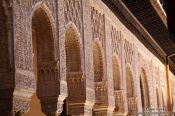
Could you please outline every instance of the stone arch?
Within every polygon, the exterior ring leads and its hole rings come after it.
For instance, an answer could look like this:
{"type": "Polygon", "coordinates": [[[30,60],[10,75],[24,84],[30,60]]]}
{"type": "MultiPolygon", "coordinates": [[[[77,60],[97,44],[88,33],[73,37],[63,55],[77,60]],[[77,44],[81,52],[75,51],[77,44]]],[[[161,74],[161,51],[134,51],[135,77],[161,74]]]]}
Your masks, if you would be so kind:
{"type": "Polygon", "coordinates": [[[52,28],[52,33],[54,37],[55,33],[55,30],[56,26],[54,22],[54,17],[53,17],[51,12],[47,5],[42,1],[38,2],[33,6],[35,7],[32,7],[32,11],[30,15],[30,20],[32,24],[32,19],[34,15],[35,11],[39,10],[37,9],[42,9],[45,13],[47,16],[47,20],[49,20],[51,28],[52,28]]]}
{"type": "Polygon", "coordinates": [[[36,51],[37,57],[37,61],[38,63],[45,62],[53,61],[54,59],[54,48],[53,43],[54,43],[52,27],[49,17],[45,10],[43,8],[39,8],[35,10],[32,17],[32,32],[33,46],[34,54],[36,51]],[[37,51],[34,50],[36,49],[37,51]]]}
{"type": "MultiPolygon", "coordinates": [[[[36,44],[37,44],[33,39],[35,38],[33,36],[35,35],[36,29],[32,28],[35,27],[33,26],[38,27],[34,25],[37,24],[42,23],[44,22],[40,22],[37,20],[34,21],[34,19],[37,19],[36,17],[40,18],[38,17],[42,17],[43,17],[43,21],[45,21],[45,25],[41,25],[41,29],[42,27],[43,26],[45,29],[46,27],[45,31],[45,35],[41,35],[44,36],[46,35],[50,37],[44,37],[49,39],[44,39],[47,41],[48,40],[49,43],[46,43],[45,45],[43,43],[45,42],[40,43],[42,42],[38,43],[39,44],[43,44],[43,45],[46,46],[48,44],[48,48],[52,48],[50,49],[49,50],[50,52],[51,50],[50,54],[48,54],[49,56],[48,57],[52,60],[48,60],[48,61],[52,61],[56,59],[55,56],[57,53],[55,45],[56,43],[56,38],[55,40],[56,36],[56,27],[55,23],[54,18],[49,8],[46,4],[45,2],[41,1],[39,2],[38,2],[32,7],[32,11],[30,15],[30,20],[31,26],[30,24],[32,31],[31,30],[32,34],[32,44],[33,50],[37,48],[33,48],[38,46],[33,45],[36,44]],[[39,23],[37,23],[38,21],[39,23]],[[47,28],[48,26],[48,30],[47,28]],[[39,15],[36,15],[37,14],[39,15]]],[[[45,55],[46,53],[47,55],[48,51],[47,49],[47,53],[46,52],[45,50],[43,50],[43,51],[39,51],[39,52],[43,52],[44,54],[44,52],[45,51],[45,55]]],[[[44,30],[44,29],[41,30],[40,32],[44,30]]],[[[44,62],[46,61],[41,61],[44,62]]],[[[41,36],[40,38],[42,38],[41,36]]]]}
{"type": "Polygon", "coordinates": [[[69,23],[67,27],[65,36],[66,36],[65,42],[66,54],[66,60],[67,72],[78,72],[82,70],[81,67],[81,51],[80,47],[81,49],[80,39],[80,35],[77,30],[76,26],[72,23],[69,23]]]}
{"type": "Polygon", "coordinates": [[[131,71],[131,69],[128,65],[126,68],[126,79],[127,93],[127,97],[134,97],[134,84],[133,75],[131,71]]]}
{"type": "Polygon", "coordinates": [[[85,86],[84,85],[84,80],[85,80],[83,76],[82,65],[82,46],[81,41],[80,34],[77,28],[74,23],[70,22],[66,27],[65,40],[66,62],[67,76],[68,96],[67,99],[65,101],[64,106],[68,105],[67,106],[67,110],[65,106],[62,112],[67,111],[67,112],[61,114],[74,115],[74,112],[77,116],[80,112],[77,112],[75,107],[76,103],[83,104],[82,102],[83,100],[81,99],[84,99],[85,93],[83,90],[85,86]],[[75,91],[77,91],[76,93],[75,95],[75,91]]]}
{"type": "Polygon", "coordinates": [[[100,41],[97,39],[96,39],[93,46],[93,58],[94,72],[94,82],[102,82],[102,81],[104,77],[104,73],[103,64],[104,66],[103,62],[103,58],[102,47],[100,41]]]}
{"type": "Polygon", "coordinates": [[[105,77],[104,74],[105,76],[104,63],[104,59],[103,48],[101,43],[99,39],[100,38],[96,38],[93,42],[94,42],[93,45],[93,58],[94,74],[94,78],[95,94],[95,103],[93,107],[93,114],[94,116],[98,115],[102,115],[102,112],[104,112],[104,115],[108,115],[106,113],[107,109],[106,105],[108,104],[107,92],[106,85],[105,77]],[[105,113],[104,111],[105,109],[105,113]]]}
{"type": "Polygon", "coordinates": [[[127,97],[128,111],[128,115],[132,115],[136,113],[138,108],[137,107],[137,103],[135,94],[134,83],[133,73],[132,73],[130,65],[126,65],[126,91],[127,97]]]}
{"type": "Polygon", "coordinates": [[[120,71],[119,63],[117,57],[117,56],[114,52],[112,59],[113,73],[113,77],[114,87],[114,91],[122,89],[121,88],[121,84],[120,71]]]}
{"type": "Polygon", "coordinates": [[[142,105],[143,110],[144,109],[150,107],[149,90],[147,78],[147,76],[145,71],[142,67],[141,69],[140,82],[141,95],[142,105]]]}
{"type": "MultiPolygon", "coordinates": [[[[57,96],[58,91],[56,86],[55,86],[58,81],[57,76],[58,78],[58,74],[56,66],[58,64],[53,60],[55,60],[54,55],[54,38],[53,29],[52,25],[53,25],[49,14],[41,4],[36,7],[35,7],[32,13],[31,20],[32,42],[33,54],[33,69],[37,82],[37,89],[36,93],[32,96],[31,105],[30,109],[26,116],[31,115],[44,115],[43,112],[47,115],[50,115],[50,111],[47,111],[50,109],[44,109],[45,105],[44,103],[46,102],[45,99],[47,95],[47,99],[48,98],[52,96],[57,96]]],[[[52,108],[54,103],[51,105],[52,111],[51,109],[52,114],[56,109],[52,108]]],[[[55,99],[55,103],[57,103],[57,99],[52,97],[52,103],[55,99]]],[[[47,101],[49,106],[51,101],[47,101]]]]}

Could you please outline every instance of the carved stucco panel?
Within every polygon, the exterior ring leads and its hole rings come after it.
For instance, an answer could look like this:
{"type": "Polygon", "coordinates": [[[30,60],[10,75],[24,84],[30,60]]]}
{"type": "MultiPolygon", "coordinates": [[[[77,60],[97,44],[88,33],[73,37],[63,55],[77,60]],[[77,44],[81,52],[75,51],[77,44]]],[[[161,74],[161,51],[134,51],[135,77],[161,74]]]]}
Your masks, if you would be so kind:
{"type": "Polygon", "coordinates": [[[30,101],[28,101],[24,99],[18,98],[14,98],[13,103],[14,110],[13,108],[13,110],[17,112],[17,111],[21,110],[23,112],[27,112],[29,110],[30,106],[30,101]]]}
{"type": "Polygon", "coordinates": [[[14,15],[15,27],[15,32],[14,32],[16,43],[16,64],[17,68],[25,70],[32,71],[32,43],[31,24],[31,20],[32,14],[34,9],[32,8],[38,7],[38,6],[42,8],[42,7],[45,8],[46,12],[51,13],[49,16],[51,22],[53,34],[54,35],[54,39],[57,43],[56,38],[56,32],[55,19],[53,18],[57,17],[54,15],[57,13],[54,13],[55,9],[54,3],[53,2],[55,1],[51,0],[50,2],[41,2],[41,0],[29,0],[25,2],[24,2],[21,0],[18,0],[14,1],[14,7],[15,11],[14,15]],[[49,7],[46,6],[48,5],[49,7]],[[53,9],[54,11],[52,11],[53,9]]]}
{"type": "Polygon", "coordinates": [[[14,10],[15,8],[14,17],[14,29],[15,27],[14,34],[16,51],[15,50],[16,54],[16,67],[22,69],[23,69],[23,60],[24,62],[23,53],[23,35],[22,30],[24,29],[23,22],[22,17],[23,19],[21,6],[16,3],[16,1],[14,1],[14,10]]]}
{"type": "Polygon", "coordinates": [[[101,43],[103,48],[105,47],[105,15],[101,13],[97,10],[96,9],[95,7],[91,7],[91,15],[92,29],[92,37],[94,41],[97,37],[101,43]]]}
{"type": "Polygon", "coordinates": [[[77,27],[81,35],[82,35],[82,0],[64,0],[64,7],[63,5],[65,20],[65,27],[69,22],[73,22],[77,27]]]}
{"type": "MultiPolygon", "coordinates": [[[[16,65],[17,69],[33,72],[33,65],[32,60],[33,56],[32,43],[32,27],[31,25],[32,13],[34,9],[35,11],[34,7],[39,7],[35,5],[41,4],[38,6],[40,7],[47,8],[47,7],[43,1],[43,3],[39,2],[42,0],[29,0],[25,2],[24,2],[21,0],[18,0],[14,1],[14,29],[15,27],[14,33],[16,54],[16,65]]],[[[50,17],[53,28],[54,40],[56,37],[56,28],[55,23],[53,17],[50,17]]],[[[26,88],[25,86],[29,85],[28,84],[24,85],[20,77],[18,73],[16,75],[16,79],[21,81],[17,82],[20,86],[26,88]],[[21,84],[19,83],[22,82],[21,84]]],[[[55,7],[51,5],[54,5],[53,0],[52,0],[49,2],[46,3],[49,4],[49,7],[52,7],[52,11],[54,8],[55,7]],[[50,3],[51,2],[53,3],[50,3]]],[[[34,82],[34,78],[31,77],[31,81],[27,81],[29,82],[34,82]],[[32,80],[33,78],[33,81],[32,80]]],[[[50,10],[48,9],[46,9],[46,12],[50,10]]],[[[25,74],[22,76],[27,77],[25,74]]],[[[48,15],[50,13],[49,11],[48,15]]],[[[29,76],[28,78],[30,78],[29,76]]],[[[30,86],[29,87],[30,89],[30,86]]]]}
{"type": "Polygon", "coordinates": [[[16,87],[21,88],[27,89],[31,89],[35,90],[36,88],[36,82],[34,78],[35,78],[33,74],[29,72],[21,71],[23,70],[20,71],[18,70],[15,77],[17,77],[15,79],[15,83],[16,87]]]}
{"type": "Polygon", "coordinates": [[[135,65],[134,58],[134,44],[129,42],[129,41],[125,39],[124,42],[124,54],[125,64],[129,64],[133,69],[134,67],[134,63],[135,65]]]}
{"type": "Polygon", "coordinates": [[[117,54],[120,59],[121,57],[121,52],[122,42],[121,44],[123,37],[123,36],[122,32],[118,30],[114,27],[112,27],[111,32],[112,46],[112,52],[117,54]]]}

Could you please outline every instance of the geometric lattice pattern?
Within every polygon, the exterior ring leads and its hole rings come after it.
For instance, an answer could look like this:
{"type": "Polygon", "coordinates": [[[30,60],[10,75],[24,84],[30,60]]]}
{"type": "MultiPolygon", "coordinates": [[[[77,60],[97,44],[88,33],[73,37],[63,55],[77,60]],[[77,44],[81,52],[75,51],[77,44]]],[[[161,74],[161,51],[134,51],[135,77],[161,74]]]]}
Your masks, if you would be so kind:
{"type": "Polygon", "coordinates": [[[130,63],[128,64],[133,65],[134,61],[133,63],[134,57],[134,44],[131,43],[125,39],[124,45],[125,55],[125,63],[130,63]]]}
{"type": "Polygon", "coordinates": [[[69,23],[70,22],[72,22],[76,25],[80,32],[83,30],[81,30],[82,28],[82,1],[80,0],[64,0],[64,12],[66,24],[65,25],[69,23]]]}
{"type": "Polygon", "coordinates": [[[122,31],[117,31],[116,28],[112,27],[111,35],[112,41],[112,46],[113,54],[115,52],[119,57],[121,54],[121,44],[122,46],[121,41],[123,37],[123,36],[121,32],[122,31]]]}
{"type": "Polygon", "coordinates": [[[104,32],[105,34],[105,19],[104,14],[99,13],[98,10],[97,10],[93,7],[91,7],[91,14],[92,28],[92,35],[93,39],[94,39],[98,38],[102,45],[103,48],[104,46],[104,42],[105,36],[104,32]]]}

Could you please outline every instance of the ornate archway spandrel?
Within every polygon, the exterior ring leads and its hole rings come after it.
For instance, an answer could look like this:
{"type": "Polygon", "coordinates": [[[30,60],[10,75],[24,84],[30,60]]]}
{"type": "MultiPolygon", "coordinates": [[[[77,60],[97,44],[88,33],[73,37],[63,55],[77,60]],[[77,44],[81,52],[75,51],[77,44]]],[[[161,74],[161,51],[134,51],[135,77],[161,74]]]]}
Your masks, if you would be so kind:
{"type": "Polygon", "coordinates": [[[105,15],[99,12],[95,7],[91,7],[91,15],[92,29],[92,36],[94,41],[96,38],[99,38],[100,43],[101,42],[103,49],[105,46],[105,15]]]}
{"type": "Polygon", "coordinates": [[[66,26],[69,22],[73,22],[75,24],[79,31],[82,36],[82,0],[64,0],[63,7],[64,13],[65,23],[64,21],[65,25],[66,26]]]}
{"type": "Polygon", "coordinates": [[[133,69],[135,65],[133,64],[135,64],[134,57],[135,57],[134,52],[135,52],[134,49],[134,44],[125,39],[124,44],[124,57],[125,61],[124,59],[125,63],[126,64],[130,64],[130,65],[133,69]]]}
{"type": "Polygon", "coordinates": [[[115,52],[120,58],[121,56],[121,52],[122,42],[123,36],[121,31],[116,30],[116,28],[112,26],[111,32],[111,36],[112,42],[111,40],[112,44],[111,42],[112,46],[112,52],[114,53],[115,52]]]}

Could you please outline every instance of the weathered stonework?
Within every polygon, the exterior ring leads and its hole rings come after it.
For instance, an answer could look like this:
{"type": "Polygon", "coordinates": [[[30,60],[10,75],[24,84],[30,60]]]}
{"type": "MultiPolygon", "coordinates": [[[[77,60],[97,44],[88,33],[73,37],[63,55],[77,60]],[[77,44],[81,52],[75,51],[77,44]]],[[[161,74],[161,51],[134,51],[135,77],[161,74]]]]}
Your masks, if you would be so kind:
{"type": "MultiPolygon", "coordinates": [[[[144,46],[139,40],[121,21],[101,0],[26,0],[25,2],[22,0],[1,0],[0,5],[0,32],[0,49],[2,49],[0,53],[0,114],[9,116],[13,115],[36,116],[40,116],[44,115],[51,116],[64,116],[68,115],[83,116],[104,116],[127,115],[135,115],[136,112],[141,112],[148,108],[154,108],[158,107],[167,109],[168,106],[167,85],[165,65],[144,46]],[[36,95],[36,100],[31,96],[36,95]]],[[[175,97],[174,88],[175,77],[173,73],[169,71],[172,109],[174,104],[175,97]]]]}

